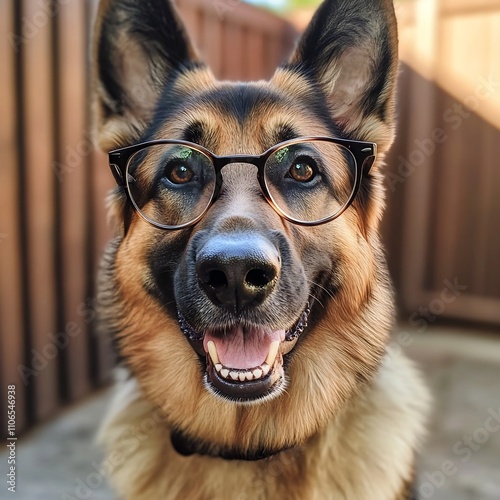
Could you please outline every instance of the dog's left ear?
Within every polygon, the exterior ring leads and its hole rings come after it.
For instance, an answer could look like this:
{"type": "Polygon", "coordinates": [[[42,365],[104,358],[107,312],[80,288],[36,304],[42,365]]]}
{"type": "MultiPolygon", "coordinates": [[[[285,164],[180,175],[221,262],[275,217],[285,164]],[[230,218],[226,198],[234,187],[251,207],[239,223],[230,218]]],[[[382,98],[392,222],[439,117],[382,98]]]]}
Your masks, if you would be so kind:
{"type": "Polygon", "coordinates": [[[393,139],[395,89],[398,57],[397,25],[392,0],[325,0],[318,10],[300,41],[296,50],[286,68],[302,73],[319,86],[325,97],[332,116],[344,132],[353,139],[377,142],[380,152],[386,152],[393,139]]]}
{"type": "Polygon", "coordinates": [[[94,61],[93,74],[100,142],[102,149],[107,150],[138,140],[151,121],[162,91],[167,81],[196,65],[197,57],[189,41],[183,26],[170,0],[100,0],[94,35],[94,61]]]}

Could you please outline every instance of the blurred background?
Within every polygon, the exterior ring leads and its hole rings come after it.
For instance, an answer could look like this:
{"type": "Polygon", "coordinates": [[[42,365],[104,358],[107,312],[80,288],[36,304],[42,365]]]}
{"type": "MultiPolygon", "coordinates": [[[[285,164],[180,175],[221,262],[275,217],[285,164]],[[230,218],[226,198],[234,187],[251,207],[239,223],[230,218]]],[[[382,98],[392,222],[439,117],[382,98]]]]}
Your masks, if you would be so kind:
{"type": "MultiPolygon", "coordinates": [[[[500,498],[500,0],[395,0],[400,36],[400,67],[398,101],[398,134],[387,163],[386,189],[388,205],[382,230],[398,302],[398,322],[388,351],[395,357],[403,350],[418,361],[436,397],[427,440],[419,463],[420,497],[447,500],[500,498]]],[[[91,440],[110,396],[109,385],[115,358],[108,340],[95,333],[96,272],[100,256],[110,234],[103,201],[113,183],[104,154],[98,151],[92,127],[89,81],[90,31],[97,0],[0,0],[0,302],[0,442],[7,439],[7,385],[16,385],[16,433],[18,441],[18,499],[113,498],[104,477],[95,480],[101,457],[91,440]]],[[[201,52],[218,78],[244,80],[267,78],[292,49],[319,2],[315,0],[177,0],[182,17],[201,52]]],[[[0,452],[0,471],[7,467],[6,452],[0,452]]],[[[0,498],[7,498],[8,492],[2,483],[0,498]]]]}

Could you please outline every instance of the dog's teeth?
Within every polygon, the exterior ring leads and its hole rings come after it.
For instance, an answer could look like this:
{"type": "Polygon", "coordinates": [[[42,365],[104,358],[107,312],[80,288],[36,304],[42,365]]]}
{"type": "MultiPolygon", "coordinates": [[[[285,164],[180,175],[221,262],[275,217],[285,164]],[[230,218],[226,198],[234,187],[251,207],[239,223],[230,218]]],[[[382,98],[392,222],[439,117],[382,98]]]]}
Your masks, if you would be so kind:
{"type": "MultiPolygon", "coordinates": [[[[267,363],[263,363],[260,367],[250,371],[240,371],[230,370],[219,363],[215,365],[216,371],[224,378],[230,380],[243,382],[248,381],[257,380],[268,374],[271,370],[271,366],[267,363]]],[[[276,357],[276,354],[273,355],[276,357]]]]}
{"type": "Polygon", "coordinates": [[[273,341],[271,344],[269,352],[267,357],[265,361],[270,367],[273,366],[278,352],[280,344],[280,341],[273,341]]]}
{"type": "Polygon", "coordinates": [[[219,360],[217,352],[215,343],[212,341],[208,341],[207,346],[209,353],[210,356],[214,365],[217,364],[219,364],[219,360]]]}

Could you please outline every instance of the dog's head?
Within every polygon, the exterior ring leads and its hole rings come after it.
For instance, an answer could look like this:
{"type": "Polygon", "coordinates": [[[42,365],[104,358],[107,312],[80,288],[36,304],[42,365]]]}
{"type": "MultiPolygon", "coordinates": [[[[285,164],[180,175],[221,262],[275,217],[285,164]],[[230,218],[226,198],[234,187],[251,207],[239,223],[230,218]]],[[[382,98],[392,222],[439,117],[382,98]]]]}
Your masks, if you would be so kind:
{"type": "Polygon", "coordinates": [[[102,0],[98,15],[95,50],[95,85],[102,147],[115,150],[109,160],[119,185],[111,199],[111,209],[121,231],[108,252],[103,277],[104,315],[117,340],[120,352],[151,402],[161,408],[173,430],[177,447],[238,458],[257,458],[304,442],[339,411],[349,397],[374,375],[381,358],[392,317],[392,300],[377,230],[384,202],[380,171],[381,161],[393,138],[394,89],[397,64],[397,39],[392,0],[330,0],[322,4],[289,61],[278,69],[270,82],[242,83],[218,82],[196,57],[173,7],[167,0],[102,0]]]}

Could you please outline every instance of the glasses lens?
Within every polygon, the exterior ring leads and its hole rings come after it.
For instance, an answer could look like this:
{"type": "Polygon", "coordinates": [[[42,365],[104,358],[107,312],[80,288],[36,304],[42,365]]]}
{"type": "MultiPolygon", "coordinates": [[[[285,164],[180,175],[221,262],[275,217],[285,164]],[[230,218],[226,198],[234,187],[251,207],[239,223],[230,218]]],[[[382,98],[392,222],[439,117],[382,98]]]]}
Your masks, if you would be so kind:
{"type": "Polygon", "coordinates": [[[191,223],[200,217],[207,209],[214,193],[216,182],[216,174],[211,159],[204,154],[190,147],[180,144],[163,144],[149,146],[137,152],[130,158],[127,168],[127,186],[132,202],[144,218],[157,225],[167,227],[176,227],[191,223]]]}
{"type": "Polygon", "coordinates": [[[269,193],[274,203],[284,215],[300,222],[318,222],[332,217],[343,210],[349,202],[356,185],[357,179],[356,161],[350,150],[343,146],[331,142],[318,140],[305,142],[284,146],[272,154],[268,159],[265,166],[265,182],[269,193]]]}

